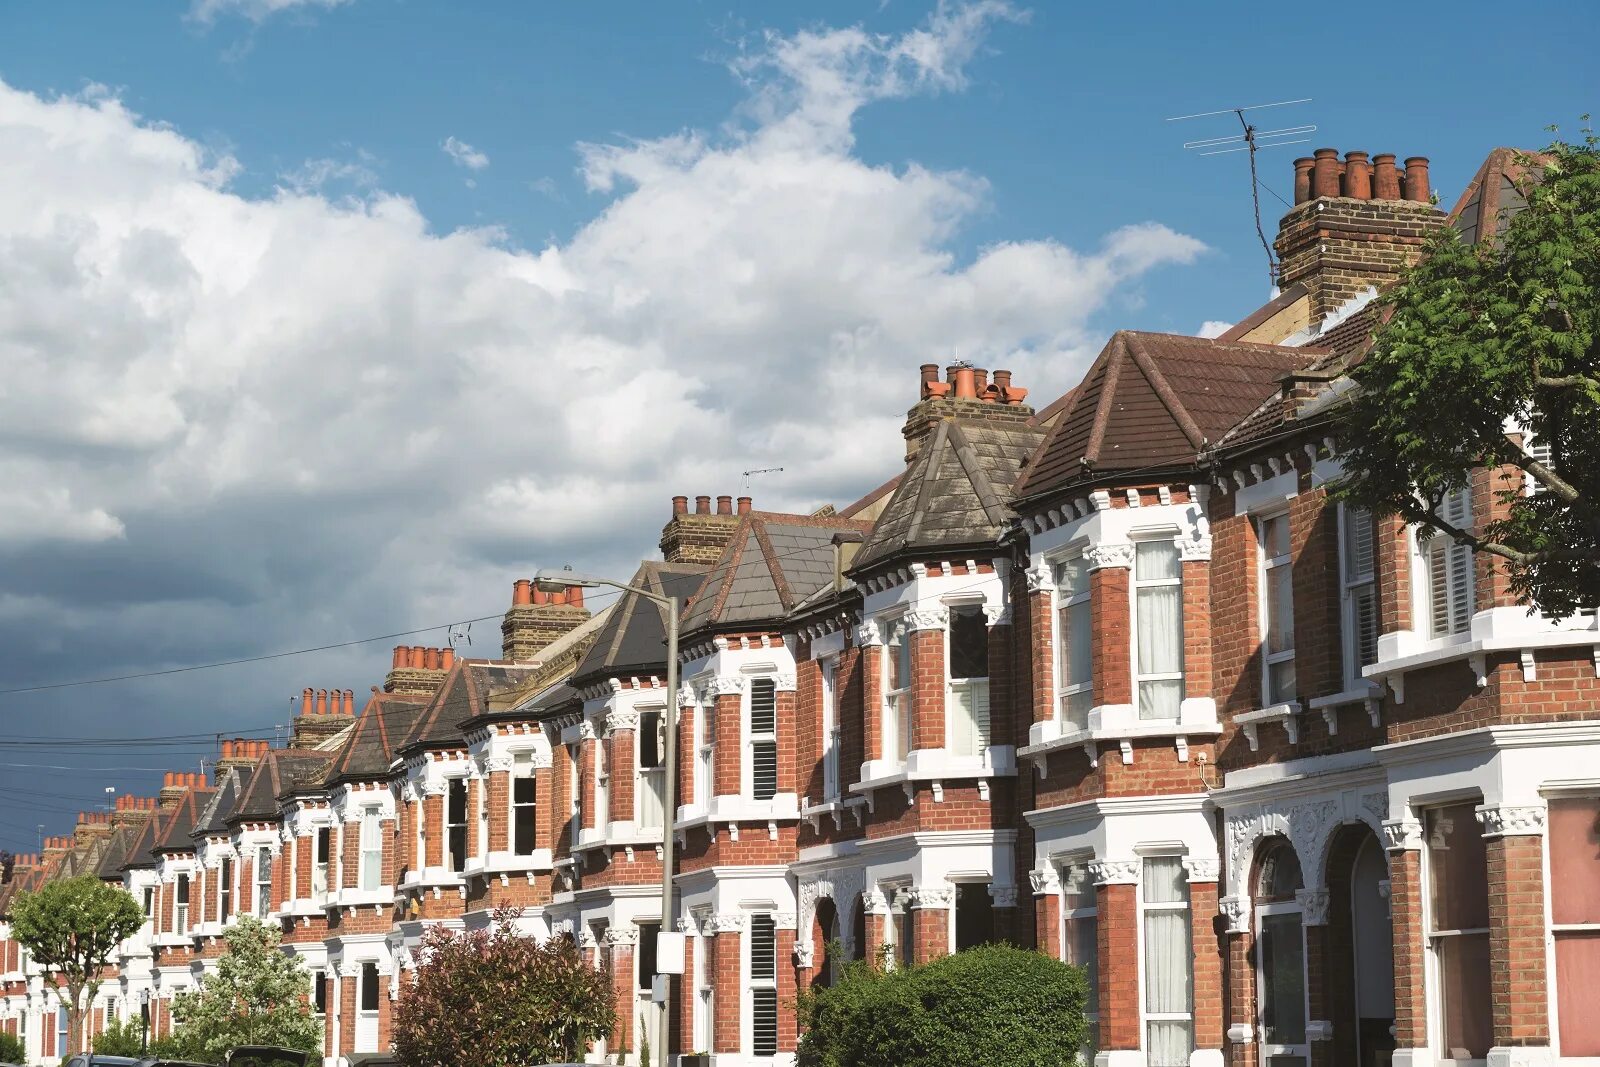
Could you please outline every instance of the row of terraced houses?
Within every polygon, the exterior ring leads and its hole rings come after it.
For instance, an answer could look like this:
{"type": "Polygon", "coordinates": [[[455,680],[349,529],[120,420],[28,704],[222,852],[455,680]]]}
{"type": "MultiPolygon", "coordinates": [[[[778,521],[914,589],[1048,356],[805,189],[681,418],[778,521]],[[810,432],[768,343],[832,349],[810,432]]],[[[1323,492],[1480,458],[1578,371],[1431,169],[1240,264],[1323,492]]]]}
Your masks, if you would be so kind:
{"type": "MultiPolygon", "coordinates": [[[[1277,235],[1281,292],[1218,338],[1117,332],[1072,392],[1035,407],[1009,373],[961,365],[907,370],[903,442],[881,442],[888,481],[858,502],[799,515],[753,510],[748,499],[675,499],[655,557],[640,564],[631,584],[682,602],[681,686],[668,692],[663,609],[633,593],[591,613],[579,596],[515,582],[498,661],[405,647],[372,695],[308,688],[288,746],[229,741],[208,776],[172,773],[157,798],[126,798],[20,862],[0,901],[45,879],[87,872],[128,887],[150,915],[95,1000],[91,1028],[147,1010],[156,1035],[170,1028],[169,999],[216,965],[223,930],[245,913],[273,922],[312,975],[329,1067],[384,1048],[429,926],[479,927],[510,905],[531,937],[571,935],[613,980],[619,1022],[590,1060],[638,1064],[642,1039],[683,1067],[793,1063],[797,991],[831,980],[846,957],[915,963],[994,939],[1028,945],[1088,969],[1097,1067],[1600,1063],[1600,634],[1594,614],[1546,619],[1515,603],[1502,572],[1467,549],[1330,501],[1326,484],[1340,472],[1337,407],[1383,313],[1373,299],[1441,225],[1492,242],[1530,177],[1511,151],[1491,152],[1452,212],[1431,205],[1427,160],[1322,150],[1295,165],[1295,197],[1277,235]],[[666,832],[676,840],[676,907],[660,914],[661,855],[666,832]],[[682,959],[663,966],[655,935],[664,920],[684,935],[682,959]],[[677,766],[666,766],[666,732],[676,721],[677,766]]],[[[47,1065],[71,1045],[54,992],[0,928],[0,1025],[47,1065]]],[[[1505,471],[1484,470],[1447,505],[1456,522],[1491,522],[1505,471]]]]}

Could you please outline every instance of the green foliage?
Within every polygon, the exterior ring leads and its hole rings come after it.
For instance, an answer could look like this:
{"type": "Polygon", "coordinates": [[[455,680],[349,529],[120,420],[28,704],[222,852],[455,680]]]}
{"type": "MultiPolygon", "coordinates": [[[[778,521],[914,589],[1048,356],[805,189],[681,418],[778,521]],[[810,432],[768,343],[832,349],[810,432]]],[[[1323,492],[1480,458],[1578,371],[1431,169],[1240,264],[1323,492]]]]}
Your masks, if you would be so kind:
{"type": "MultiPolygon", "coordinates": [[[[91,875],[47,882],[38,890],[18,895],[11,908],[11,937],[29,950],[35,963],[60,979],[66,990],[69,1034],[80,1035],[81,1005],[95,994],[101,983],[101,973],[120,942],[138,931],[146,920],[141,906],[126,890],[107,884],[91,875]]],[[[80,1042],[74,1037],[69,1043],[75,1050],[80,1042]]]]}
{"type": "Polygon", "coordinates": [[[25,1062],[25,1053],[22,1042],[16,1037],[8,1033],[0,1032],[0,1062],[15,1064],[21,1064],[25,1062]]]}
{"type": "Polygon", "coordinates": [[[102,1055],[136,1057],[141,1055],[146,1035],[141,1017],[134,1015],[124,1022],[110,1022],[101,1033],[94,1036],[92,1043],[92,1052],[102,1055]]]}
{"type": "Polygon", "coordinates": [[[609,1032],[615,1021],[609,977],[587,964],[571,937],[551,938],[541,944],[516,932],[517,910],[498,910],[492,929],[455,933],[438,926],[428,930],[415,985],[399,999],[393,1030],[394,1055],[407,1067],[459,1067],[465,1049],[475,1067],[509,1067],[581,1060],[589,1044],[609,1032]]]}
{"type": "Polygon", "coordinates": [[[1360,387],[1342,412],[1340,438],[1346,475],[1337,494],[1351,503],[1416,522],[1500,559],[1516,596],[1553,616],[1600,603],[1600,363],[1600,150],[1587,127],[1581,144],[1554,143],[1542,157],[1521,157],[1531,179],[1522,189],[1528,204],[1505,224],[1502,241],[1467,246],[1448,227],[1429,242],[1425,256],[1385,298],[1393,317],[1376,334],[1374,348],[1350,376],[1360,387]],[[1495,480],[1492,490],[1501,510],[1495,521],[1466,531],[1439,520],[1432,512],[1445,495],[1465,485],[1474,467],[1518,468],[1495,480]],[[1553,462],[1547,467],[1505,436],[1507,424],[1531,428],[1535,442],[1551,445],[1553,462]],[[1529,478],[1545,491],[1529,496],[1524,489],[1529,478]]]}
{"type": "Polygon", "coordinates": [[[806,1029],[797,1052],[802,1067],[1075,1067],[1089,1030],[1083,1015],[1087,987],[1081,970],[1038,953],[1003,945],[984,945],[917,967],[884,971],[865,962],[849,963],[833,986],[803,995],[799,1002],[800,1021],[806,1029]]]}
{"type": "Polygon", "coordinates": [[[315,1052],[322,1048],[322,1028],[310,1007],[310,978],[299,958],[282,952],[279,932],[246,915],[224,933],[226,948],[214,972],[204,975],[198,989],[175,996],[171,1009],[177,1025],[171,1037],[185,1058],[219,1062],[223,1053],[237,1045],[266,1044],[315,1052]]]}

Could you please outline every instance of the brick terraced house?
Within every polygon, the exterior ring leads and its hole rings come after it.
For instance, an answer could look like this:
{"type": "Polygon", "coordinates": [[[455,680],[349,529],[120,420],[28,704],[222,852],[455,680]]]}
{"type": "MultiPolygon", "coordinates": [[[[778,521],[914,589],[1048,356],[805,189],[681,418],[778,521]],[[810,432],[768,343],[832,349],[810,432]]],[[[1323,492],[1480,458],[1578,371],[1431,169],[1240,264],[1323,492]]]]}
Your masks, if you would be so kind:
{"type": "MultiPolygon", "coordinates": [[[[47,879],[90,872],[135,894],[151,921],[124,945],[86,1025],[148,1013],[156,1035],[171,1028],[169,998],[215,967],[222,932],[243,913],[275,922],[312,974],[329,1067],[384,1047],[429,926],[480,927],[509,904],[530,937],[571,935],[612,979],[619,1022],[589,1059],[637,1064],[647,1040],[658,1062],[739,1067],[793,1063],[796,992],[834,980],[843,958],[914,964],[993,939],[1029,945],[1087,969],[1098,1067],[1458,1067],[1600,1063],[1600,626],[1594,613],[1549,620],[1514,603],[1502,572],[1466,549],[1329,501],[1326,485],[1341,471],[1336,409],[1383,313],[1374,298],[1444,225],[1475,241],[1492,241],[1529,180],[1512,151],[1492,152],[1451,214],[1431,205],[1427,160],[1321,150],[1295,164],[1295,201],[1277,235],[1283,290],[1219,338],[1117,332],[1072,391],[1036,409],[1006,371],[924,365],[903,428],[904,464],[862,501],[805,515],[755,511],[747,498],[676,497],[659,548],[629,583],[681,603],[681,685],[668,692],[664,610],[632,592],[592,615],[576,590],[553,594],[516,581],[499,661],[456,659],[455,649],[396,648],[393,668],[357,714],[351,690],[305,690],[289,747],[226,741],[210,776],[172,772],[158,798],[125,798],[16,864],[0,894],[0,1025],[45,1064],[76,1048],[51,985],[5,933],[6,902],[47,879]],[[665,833],[675,835],[677,905],[660,914],[665,833]],[[683,960],[657,957],[662,925],[683,935],[683,960]],[[665,759],[675,711],[678,766],[665,759]]],[[[1454,522],[1480,526],[1496,518],[1499,471],[1484,470],[1447,507],[1454,522]]]]}

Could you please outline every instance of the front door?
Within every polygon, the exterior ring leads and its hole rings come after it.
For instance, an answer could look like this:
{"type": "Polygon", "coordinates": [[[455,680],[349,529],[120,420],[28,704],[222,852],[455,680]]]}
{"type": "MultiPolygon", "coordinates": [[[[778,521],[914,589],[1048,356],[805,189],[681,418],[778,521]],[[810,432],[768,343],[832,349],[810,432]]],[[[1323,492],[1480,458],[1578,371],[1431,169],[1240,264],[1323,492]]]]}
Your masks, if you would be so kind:
{"type": "Polygon", "coordinates": [[[1260,1053],[1262,1067],[1309,1067],[1309,1054],[1306,1029],[1308,1011],[1304,942],[1300,905],[1292,901],[1257,905],[1256,913],[1257,1002],[1259,1007],[1260,1053]]]}

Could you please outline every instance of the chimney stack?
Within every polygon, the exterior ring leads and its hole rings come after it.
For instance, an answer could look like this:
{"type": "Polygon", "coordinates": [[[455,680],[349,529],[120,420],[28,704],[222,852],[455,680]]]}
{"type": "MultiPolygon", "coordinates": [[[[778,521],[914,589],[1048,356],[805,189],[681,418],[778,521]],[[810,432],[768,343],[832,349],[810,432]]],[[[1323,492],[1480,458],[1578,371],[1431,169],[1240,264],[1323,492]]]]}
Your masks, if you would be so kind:
{"type": "Polygon", "coordinates": [[[266,754],[270,744],[265,740],[249,739],[229,739],[222,741],[219,756],[213,771],[213,781],[220,784],[231,770],[250,771],[266,754]]]}
{"type": "Polygon", "coordinates": [[[1304,285],[1311,299],[1306,324],[1316,325],[1369,288],[1382,288],[1396,280],[1405,268],[1416,261],[1429,234],[1444,222],[1445,215],[1430,204],[1428,160],[1422,156],[1407,158],[1404,172],[1396,168],[1394,154],[1351,151],[1341,160],[1336,149],[1324,148],[1294,162],[1295,205],[1282,219],[1275,246],[1280,265],[1278,284],[1285,289],[1297,283],[1304,285]]]}
{"type": "Polygon", "coordinates": [[[687,497],[674,497],[671,517],[663,528],[659,544],[664,560],[670,563],[715,564],[742,517],[751,513],[751,498],[744,496],[738,497],[736,511],[733,496],[725,495],[718,496],[715,514],[710,507],[711,496],[696,496],[697,506],[694,513],[679,509],[678,501],[687,501],[687,497]]]}
{"type": "Polygon", "coordinates": [[[989,372],[966,363],[956,363],[947,367],[945,381],[939,381],[937,364],[923,364],[920,368],[919,402],[909,410],[902,432],[906,440],[906,461],[910,464],[937,423],[948,418],[968,418],[994,422],[1026,422],[1035,412],[1024,403],[1029,390],[1013,386],[1011,371],[1003,369],[994,370],[991,384],[989,372]]]}
{"type": "MultiPolygon", "coordinates": [[[[313,748],[341,732],[351,724],[354,716],[353,691],[347,689],[317,690],[308,687],[303,690],[301,708],[291,727],[290,747],[304,749],[313,748]],[[314,691],[317,695],[314,704],[312,698],[314,691]]],[[[257,746],[256,755],[249,761],[253,764],[268,753],[270,746],[266,741],[252,742],[257,746]]],[[[400,659],[401,649],[395,651],[396,662],[400,659]]]]}
{"type": "MultiPolygon", "coordinates": [[[[514,591],[513,603],[502,620],[502,660],[514,663],[534,663],[544,648],[588,619],[591,614],[583,607],[582,588],[570,587],[548,593],[534,588],[528,602],[519,602],[515,591],[528,580],[519,580],[514,591]]],[[[679,501],[674,499],[674,510],[679,506],[679,501]]]]}
{"type": "Polygon", "coordinates": [[[111,820],[113,827],[140,824],[148,820],[155,813],[156,799],[125,795],[117,796],[111,820]]]}

